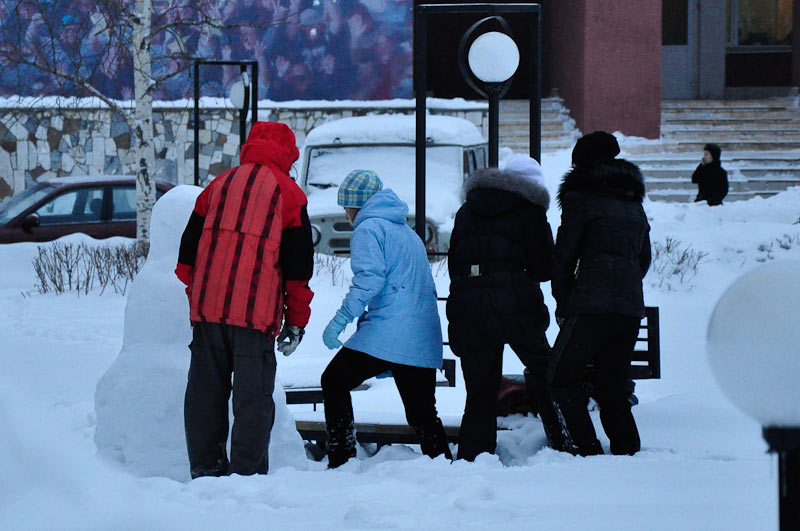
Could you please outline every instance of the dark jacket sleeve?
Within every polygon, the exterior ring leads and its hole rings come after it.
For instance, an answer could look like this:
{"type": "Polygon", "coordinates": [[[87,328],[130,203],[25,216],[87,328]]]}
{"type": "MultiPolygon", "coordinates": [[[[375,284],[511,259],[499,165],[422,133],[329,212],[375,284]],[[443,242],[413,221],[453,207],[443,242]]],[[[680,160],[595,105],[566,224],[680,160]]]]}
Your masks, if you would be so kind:
{"type": "Polygon", "coordinates": [[[574,285],[576,267],[580,258],[581,244],[584,229],[580,202],[573,193],[565,195],[562,206],[561,224],[557,232],[557,237],[554,250],[551,289],[557,304],[557,314],[559,313],[558,309],[566,306],[574,285]]]}
{"type": "Polygon", "coordinates": [[[198,197],[192,212],[182,235],[179,249],[178,262],[175,271],[176,275],[187,287],[191,285],[192,273],[195,262],[206,214],[207,214],[210,195],[213,185],[209,185],[198,197]]]}
{"type": "Polygon", "coordinates": [[[639,258],[639,262],[640,268],[642,272],[642,279],[646,275],[649,269],[651,262],[651,242],[649,234],[649,226],[648,229],[644,236],[642,248],[640,252],[639,258]]]}
{"type": "Polygon", "coordinates": [[[313,297],[313,293],[308,284],[313,272],[313,246],[310,221],[307,212],[306,205],[301,205],[295,219],[282,232],[280,252],[280,259],[281,269],[284,281],[285,303],[285,320],[286,324],[303,327],[307,324],[310,317],[310,303],[313,297]]]}
{"type": "Polygon", "coordinates": [[[535,241],[530,242],[531,247],[528,252],[532,262],[527,269],[532,277],[539,282],[545,282],[551,280],[552,276],[554,244],[552,230],[546,218],[546,214],[543,211],[539,230],[530,232],[535,236],[535,241]]]}

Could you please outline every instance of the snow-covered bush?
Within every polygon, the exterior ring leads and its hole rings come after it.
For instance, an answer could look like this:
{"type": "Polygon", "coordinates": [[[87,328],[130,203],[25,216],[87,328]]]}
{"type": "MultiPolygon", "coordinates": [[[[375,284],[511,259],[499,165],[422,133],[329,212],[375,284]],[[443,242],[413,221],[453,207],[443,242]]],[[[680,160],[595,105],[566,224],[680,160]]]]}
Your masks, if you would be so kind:
{"type": "MultiPolygon", "coordinates": [[[[151,229],[151,244],[147,260],[131,286],[125,312],[123,347],[117,358],[98,383],[95,395],[97,421],[94,439],[99,454],[125,465],[135,474],[145,476],[160,476],[180,480],[189,480],[189,466],[184,435],[183,406],[190,356],[188,345],[191,339],[188,302],[182,285],[174,275],[181,235],[201,188],[184,185],[172,189],[160,199],[154,208],[151,229]]],[[[287,407],[283,387],[277,381],[273,398],[277,407],[269,452],[270,471],[287,466],[307,468],[303,442],[296,430],[293,418],[287,407]]]]}
{"type": "Polygon", "coordinates": [[[681,242],[671,237],[666,237],[664,241],[653,241],[652,246],[652,262],[646,280],[651,286],[670,291],[675,291],[679,290],[688,291],[694,287],[691,281],[697,274],[699,265],[707,258],[708,253],[704,251],[699,251],[692,249],[691,245],[682,246],[681,242]]]}
{"type": "Polygon", "coordinates": [[[124,294],[143,264],[145,259],[143,247],[135,242],[110,245],[88,245],[82,242],[77,244],[57,241],[37,247],[37,254],[31,261],[38,280],[34,288],[38,293],[50,293],[61,294],[72,290],[87,293],[98,286],[101,295],[110,285],[114,292],[124,294]]]}

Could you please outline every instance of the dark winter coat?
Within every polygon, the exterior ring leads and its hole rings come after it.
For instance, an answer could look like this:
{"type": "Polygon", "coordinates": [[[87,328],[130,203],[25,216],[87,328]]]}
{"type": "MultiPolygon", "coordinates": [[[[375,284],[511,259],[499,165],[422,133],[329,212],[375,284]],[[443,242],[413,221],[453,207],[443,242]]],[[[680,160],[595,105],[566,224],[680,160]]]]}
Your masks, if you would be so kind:
{"type": "Polygon", "coordinates": [[[729,186],[727,177],[727,173],[721,166],[720,161],[715,159],[710,163],[706,164],[700,163],[692,175],[692,182],[698,184],[698,193],[695,201],[699,201],[706,200],[708,205],[714,206],[722,204],[722,201],[729,191],[729,186]]]}
{"type": "Polygon", "coordinates": [[[637,166],[621,159],[605,159],[576,167],[565,176],[559,190],[558,201],[562,209],[562,216],[555,246],[552,285],[552,291],[557,304],[556,316],[563,317],[585,314],[612,313],[640,317],[644,315],[642,280],[650,265],[651,256],[648,221],[642,206],[645,189],[642,175],[637,166]]]}
{"type": "Polygon", "coordinates": [[[550,199],[547,189],[536,182],[512,173],[489,168],[478,172],[465,183],[466,201],[457,213],[448,254],[448,264],[451,281],[447,310],[451,348],[456,355],[468,349],[461,346],[487,341],[512,343],[522,337],[537,337],[543,334],[549,323],[549,314],[544,302],[539,283],[550,279],[553,243],[552,232],[545,215],[550,199]]]}

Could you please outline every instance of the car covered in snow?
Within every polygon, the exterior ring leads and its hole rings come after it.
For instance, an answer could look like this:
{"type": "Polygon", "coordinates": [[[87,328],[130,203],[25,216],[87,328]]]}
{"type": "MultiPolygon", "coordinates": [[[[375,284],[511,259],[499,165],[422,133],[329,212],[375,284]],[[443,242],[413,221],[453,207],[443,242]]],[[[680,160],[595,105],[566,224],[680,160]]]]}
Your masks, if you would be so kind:
{"type": "MultiPolygon", "coordinates": [[[[136,185],[134,176],[109,175],[105,176],[88,176],[64,177],[43,181],[5,199],[0,205],[0,243],[8,243],[32,241],[41,242],[50,241],[72,233],[83,233],[98,239],[102,239],[114,236],[136,237],[136,185]]],[[[174,185],[166,182],[156,181],[156,200],[174,185]]]]}
{"type": "MultiPolygon", "coordinates": [[[[332,254],[348,252],[352,226],[346,219],[343,210],[337,203],[337,188],[350,171],[358,169],[376,171],[385,187],[392,189],[409,207],[408,224],[415,228],[415,164],[416,120],[414,115],[376,115],[335,120],[314,128],[307,136],[301,150],[299,183],[308,196],[308,212],[312,226],[313,242],[317,252],[332,254]]],[[[447,251],[455,214],[461,203],[461,190],[465,177],[477,169],[486,167],[488,146],[479,129],[471,122],[461,118],[429,115],[426,120],[426,248],[433,253],[447,251]]]]}

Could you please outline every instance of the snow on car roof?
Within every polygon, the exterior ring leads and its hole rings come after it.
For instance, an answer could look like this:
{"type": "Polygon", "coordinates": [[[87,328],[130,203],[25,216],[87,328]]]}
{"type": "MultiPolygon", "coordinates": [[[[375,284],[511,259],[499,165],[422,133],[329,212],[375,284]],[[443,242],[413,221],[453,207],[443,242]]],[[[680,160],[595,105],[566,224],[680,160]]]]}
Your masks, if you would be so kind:
{"type": "MultiPolygon", "coordinates": [[[[329,122],[312,129],[306,137],[304,144],[308,146],[338,143],[348,144],[355,143],[414,143],[416,139],[416,117],[412,115],[377,115],[371,116],[345,118],[329,122]]],[[[436,144],[476,145],[486,142],[477,127],[471,122],[465,119],[455,117],[428,115],[426,119],[426,137],[436,144]]]]}

